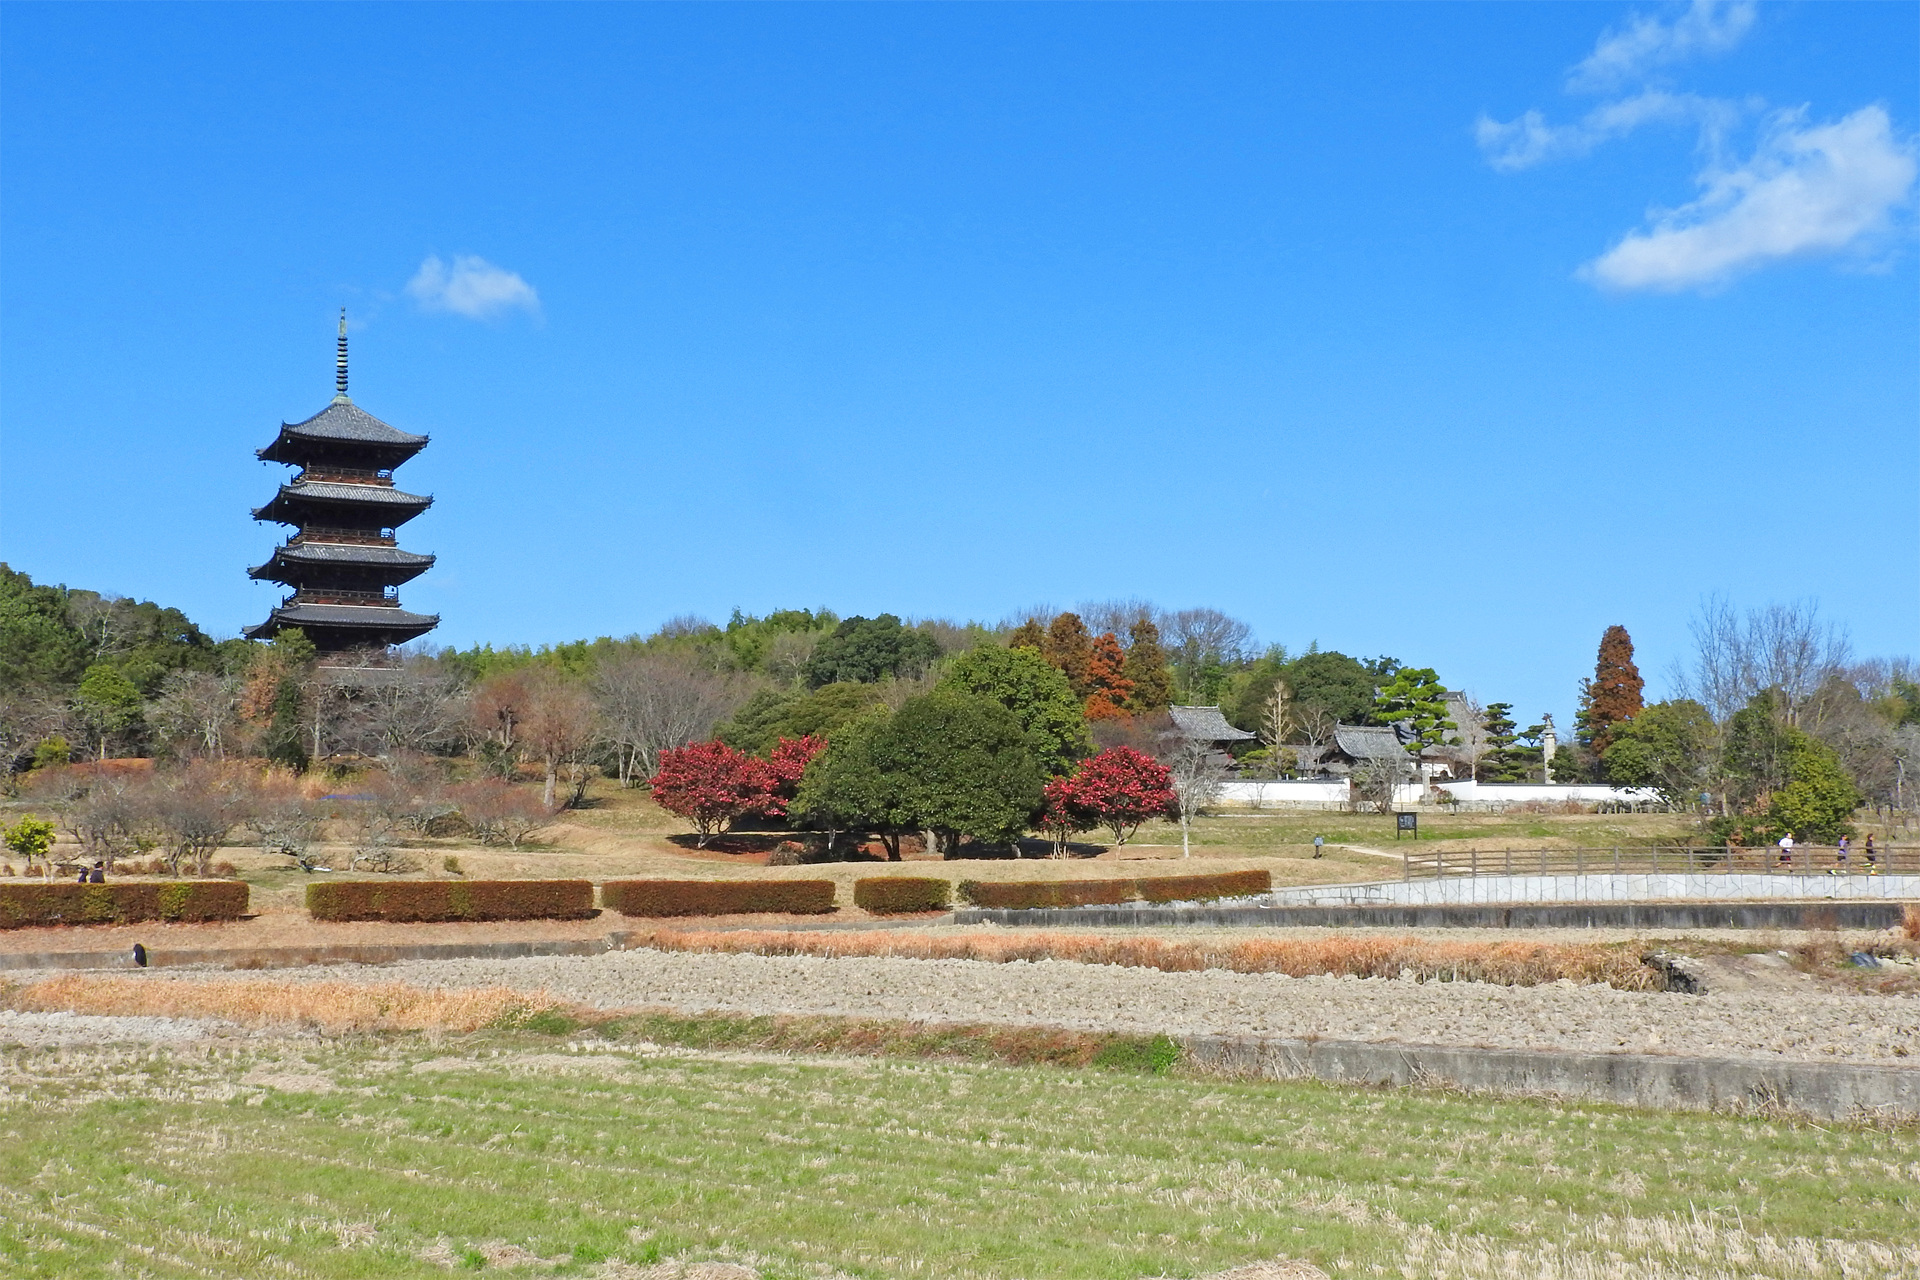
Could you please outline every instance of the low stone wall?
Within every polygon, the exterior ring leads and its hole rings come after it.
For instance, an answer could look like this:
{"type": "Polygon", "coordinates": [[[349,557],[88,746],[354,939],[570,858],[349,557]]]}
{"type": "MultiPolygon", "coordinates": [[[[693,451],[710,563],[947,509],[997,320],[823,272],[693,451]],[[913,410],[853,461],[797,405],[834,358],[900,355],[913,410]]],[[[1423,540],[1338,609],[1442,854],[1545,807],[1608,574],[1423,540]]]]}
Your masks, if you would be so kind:
{"type": "Polygon", "coordinates": [[[1041,927],[1169,927],[1484,928],[1543,929],[1610,928],[1641,930],[1677,930],[1718,928],[1808,930],[1844,929],[1877,930],[1900,926],[1905,904],[1894,902],[1729,903],[1704,901],[1659,903],[1521,904],[1460,905],[1105,907],[1018,910],[963,910],[955,912],[954,923],[1041,927]]]}
{"type": "Polygon", "coordinates": [[[1498,903],[1791,900],[1920,900],[1920,875],[1701,873],[1608,873],[1526,875],[1465,875],[1436,878],[1299,887],[1275,890],[1270,900],[1282,905],[1436,905],[1498,903]]]}
{"type": "Polygon", "coordinates": [[[1185,1062],[1204,1072],[1270,1079],[1309,1078],[1342,1084],[1445,1087],[1505,1094],[1544,1095],[1672,1110],[1788,1111],[1831,1120],[1912,1120],[1920,1117],[1920,1069],[1846,1064],[1468,1048],[1364,1042],[1194,1036],[1181,1040],[1185,1062]]]}

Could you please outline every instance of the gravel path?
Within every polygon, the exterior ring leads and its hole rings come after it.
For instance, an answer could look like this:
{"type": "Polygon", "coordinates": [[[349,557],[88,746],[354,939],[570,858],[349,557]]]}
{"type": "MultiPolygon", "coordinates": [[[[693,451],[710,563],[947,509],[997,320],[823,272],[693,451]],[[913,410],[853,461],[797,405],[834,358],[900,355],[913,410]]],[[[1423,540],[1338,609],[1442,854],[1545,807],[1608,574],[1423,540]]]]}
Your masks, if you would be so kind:
{"type": "MultiPolygon", "coordinates": [[[[1066,962],[1009,963],[677,953],[639,950],[588,957],[410,962],[389,966],[333,966],[275,973],[276,978],[412,983],[427,986],[505,985],[604,1008],[667,1007],[679,1010],[833,1015],[944,1022],[980,1022],[1167,1034],[1201,1033],[1723,1057],[1880,1062],[1920,1066],[1920,997],[1746,992],[1689,996],[1564,983],[1538,987],[1206,972],[1177,973],[1066,962]]],[[[170,970],[151,974],[154,980],[247,978],[257,974],[170,970]]]]}

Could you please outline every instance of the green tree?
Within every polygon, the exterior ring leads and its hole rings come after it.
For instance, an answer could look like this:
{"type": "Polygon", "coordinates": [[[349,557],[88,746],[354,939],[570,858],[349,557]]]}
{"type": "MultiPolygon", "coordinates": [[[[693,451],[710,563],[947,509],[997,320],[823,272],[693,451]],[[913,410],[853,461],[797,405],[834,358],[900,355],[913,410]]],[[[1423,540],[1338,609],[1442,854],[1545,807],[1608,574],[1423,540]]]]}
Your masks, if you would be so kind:
{"type": "Polygon", "coordinates": [[[938,687],[992,699],[1011,712],[1026,734],[1032,754],[1050,776],[1063,776],[1093,749],[1082,708],[1067,677],[1032,648],[1006,649],[984,644],[954,658],[941,677],[938,687]]]}
{"type": "Polygon", "coordinates": [[[1364,663],[1337,651],[1310,650],[1277,669],[1274,678],[1284,678],[1293,691],[1295,704],[1302,713],[1317,709],[1341,724],[1365,724],[1373,709],[1375,690],[1397,671],[1399,664],[1391,658],[1376,658],[1364,663]]]}
{"type": "Polygon", "coordinates": [[[1414,732],[1415,740],[1409,745],[1412,750],[1441,745],[1458,725],[1446,717],[1446,688],[1439,683],[1435,670],[1419,668],[1399,669],[1390,682],[1380,689],[1373,702],[1372,715],[1374,722],[1381,725],[1408,724],[1414,732]]]}
{"type": "Polygon", "coordinates": [[[1046,774],[1030,751],[1027,736],[1012,712],[994,700],[947,688],[907,701],[872,745],[876,769],[899,777],[901,812],[934,834],[941,851],[952,851],[960,837],[997,845],[1016,838],[1040,808],[1046,774]]]}
{"type": "Polygon", "coordinates": [[[1798,839],[1835,839],[1852,831],[1851,814],[1863,799],[1833,747],[1786,722],[1786,700],[1771,688],[1756,695],[1729,719],[1720,761],[1729,814],[1710,825],[1716,838],[1730,838],[1741,844],[1767,844],[1790,832],[1798,839]]]}
{"type": "Polygon", "coordinates": [[[940,656],[939,645],[932,636],[904,627],[897,615],[883,614],[875,618],[853,617],[839,623],[831,633],[820,640],[803,669],[808,686],[816,688],[835,683],[873,683],[889,676],[907,676],[923,672],[940,656]]]}
{"type": "Polygon", "coordinates": [[[0,838],[9,850],[25,859],[30,864],[48,856],[55,841],[56,827],[53,822],[28,814],[0,833],[0,838]]]}
{"type": "Polygon", "coordinates": [[[1487,705],[1483,713],[1483,732],[1487,748],[1479,761],[1476,776],[1478,781],[1489,783],[1520,783],[1528,780],[1527,763],[1516,748],[1519,738],[1516,722],[1511,718],[1512,704],[1498,702],[1487,705]]]}
{"type": "Polygon", "coordinates": [[[1158,627],[1149,618],[1141,617],[1129,627],[1129,645],[1122,673],[1133,685],[1129,708],[1137,714],[1149,714],[1166,709],[1172,702],[1173,678],[1158,627]]]}
{"type": "Polygon", "coordinates": [[[87,669],[76,691],[75,710],[98,745],[98,759],[108,759],[110,741],[132,733],[141,723],[142,699],[138,688],[114,666],[97,663],[87,669]]]}
{"type": "Polygon", "coordinates": [[[1616,786],[1656,788],[1670,804],[1693,804],[1708,782],[1716,730],[1709,711],[1696,700],[1678,699],[1649,705],[1629,721],[1614,726],[1611,741],[1600,757],[1605,779],[1616,786]]]}
{"type": "Polygon", "coordinates": [[[907,802],[904,775],[882,769],[875,757],[875,745],[888,730],[891,716],[883,709],[843,726],[830,738],[826,750],[808,764],[789,812],[809,827],[827,831],[830,854],[838,831],[870,831],[884,843],[891,861],[900,861],[900,837],[914,828],[915,816],[907,802]]]}
{"type": "Polygon", "coordinates": [[[828,685],[804,694],[765,689],[755,695],[731,721],[719,728],[715,736],[737,750],[764,758],[782,737],[796,739],[811,735],[831,738],[839,728],[871,713],[881,702],[880,692],[871,684],[841,683],[828,685]]]}
{"type": "Polygon", "coordinates": [[[35,585],[29,576],[0,563],[0,691],[8,692],[39,684],[69,689],[79,681],[88,666],[89,651],[85,638],[67,618],[65,589],[35,585]]]}
{"type": "Polygon", "coordinates": [[[1802,730],[1788,729],[1787,782],[1770,796],[1766,814],[1767,834],[1776,838],[1789,830],[1802,839],[1829,840],[1853,834],[1852,813],[1864,800],[1833,748],[1802,730]]]}

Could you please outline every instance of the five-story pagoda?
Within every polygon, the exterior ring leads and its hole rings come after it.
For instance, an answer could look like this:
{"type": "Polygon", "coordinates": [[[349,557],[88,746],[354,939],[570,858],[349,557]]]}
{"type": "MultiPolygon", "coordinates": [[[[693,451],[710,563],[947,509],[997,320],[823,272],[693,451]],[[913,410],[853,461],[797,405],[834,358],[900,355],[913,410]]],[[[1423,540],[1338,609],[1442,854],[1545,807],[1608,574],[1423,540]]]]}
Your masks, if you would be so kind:
{"type": "Polygon", "coordinates": [[[295,531],[265,564],[249,569],[249,576],[294,588],[265,622],[244,632],[251,639],[267,639],[286,629],[299,628],[323,655],[379,648],[412,640],[436,626],[440,618],[402,610],[396,588],[432,566],[435,557],[401,550],[394,535],[398,527],[427,509],[433,499],[395,489],[392,472],[428,444],[428,437],[401,432],[354,406],[348,395],[346,320],[343,310],[339,329],[335,398],[322,412],[299,424],[283,424],[276,439],[256,455],[264,461],[302,468],[268,504],[253,511],[254,519],[292,525],[295,531]]]}

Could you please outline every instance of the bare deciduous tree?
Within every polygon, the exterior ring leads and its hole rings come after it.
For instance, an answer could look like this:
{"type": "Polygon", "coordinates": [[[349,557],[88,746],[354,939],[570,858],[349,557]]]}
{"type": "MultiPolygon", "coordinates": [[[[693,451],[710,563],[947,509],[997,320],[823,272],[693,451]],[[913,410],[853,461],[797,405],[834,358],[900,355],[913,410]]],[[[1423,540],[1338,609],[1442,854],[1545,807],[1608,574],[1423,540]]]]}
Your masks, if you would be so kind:
{"type": "Polygon", "coordinates": [[[1708,596],[1689,625],[1695,648],[1691,661],[1677,666],[1672,675],[1680,693],[1704,704],[1717,722],[1723,723],[1764,689],[1779,690],[1781,710],[1788,723],[1796,723],[1803,705],[1828,678],[1846,665],[1851,647],[1843,629],[1820,621],[1817,603],[1807,600],[1739,612],[1723,596],[1708,596]]]}
{"type": "Polygon", "coordinates": [[[400,665],[363,676],[350,683],[342,681],[338,692],[344,707],[341,729],[345,741],[362,755],[388,757],[452,747],[471,717],[465,682],[432,658],[411,656],[400,665]]]}
{"type": "Polygon", "coordinates": [[[1190,857],[1190,833],[1192,816],[1214,800],[1227,775],[1226,759],[1207,741],[1181,737],[1171,743],[1163,761],[1171,773],[1171,785],[1177,799],[1182,838],[1182,858],[1190,857]]]}
{"type": "Polygon", "coordinates": [[[528,700],[521,726],[527,747],[541,760],[544,770],[543,804],[550,810],[556,807],[558,780],[563,769],[569,774],[570,804],[580,803],[589,774],[586,758],[598,738],[599,726],[597,708],[585,689],[552,673],[541,673],[528,681],[528,700]]]}
{"type": "Polygon", "coordinates": [[[236,827],[249,819],[252,797],[251,790],[225,769],[205,762],[196,762],[174,773],[155,773],[146,791],[153,823],[174,875],[180,874],[181,864],[191,858],[196,875],[206,876],[214,853],[236,827]]]}
{"type": "Polygon", "coordinates": [[[197,671],[177,671],[170,674],[147,712],[147,721],[175,751],[184,756],[223,760],[237,730],[242,683],[238,677],[197,671]]]}
{"type": "MultiPolygon", "coordinates": [[[[737,681],[714,673],[692,655],[668,651],[626,653],[603,662],[590,688],[607,738],[614,748],[620,785],[628,788],[657,771],[660,752],[709,738],[717,724],[731,716],[744,702],[744,687],[737,681]]],[[[775,637],[775,646],[789,634],[775,637]]]]}

